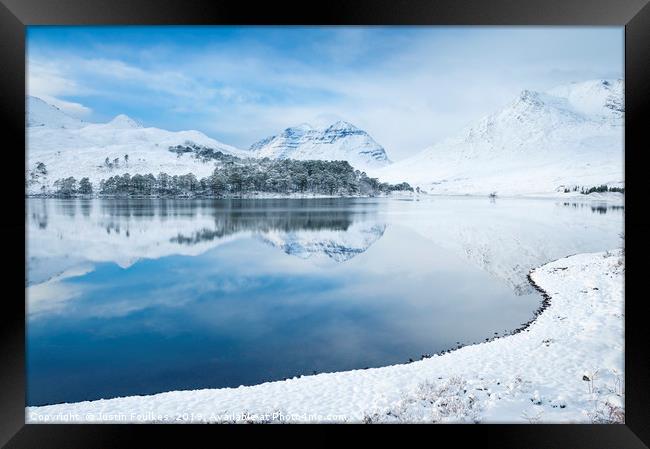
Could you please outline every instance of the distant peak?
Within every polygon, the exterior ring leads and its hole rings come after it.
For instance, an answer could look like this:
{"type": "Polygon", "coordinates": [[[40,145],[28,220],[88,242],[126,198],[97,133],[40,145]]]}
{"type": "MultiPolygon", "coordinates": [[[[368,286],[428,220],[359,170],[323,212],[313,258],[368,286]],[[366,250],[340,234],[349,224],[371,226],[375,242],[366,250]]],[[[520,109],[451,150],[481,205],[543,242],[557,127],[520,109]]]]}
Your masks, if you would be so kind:
{"type": "Polygon", "coordinates": [[[111,126],[117,128],[142,128],[143,126],[138,122],[124,114],[119,114],[107,124],[111,126]]]}
{"type": "Polygon", "coordinates": [[[328,129],[329,130],[350,130],[354,131],[358,130],[358,128],[352,124],[348,122],[341,120],[339,120],[331,125],[328,129]]]}
{"type": "Polygon", "coordinates": [[[548,94],[554,97],[564,98],[574,110],[591,117],[600,117],[598,121],[605,117],[613,117],[617,119],[621,117],[624,110],[624,85],[622,79],[603,79],[594,79],[562,85],[549,90],[548,94]]]}
{"type": "Polygon", "coordinates": [[[620,84],[624,81],[621,79],[599,79],[594,81],[604,86],[610,86],[618,84],[620,84]]]}
{"type": "Polygon", "coordinates": [[[598,90],[603,89],[608,91],[619,89],[623,84],[623,79],[606,79],[595,79],[583,81],[577,81],[557,86],[549,90],[548,93],[558,95],[566,94],[568,92],[574,92],[582,90],[591,90],[595,89],[598,90]]]}
{"type": "Polygon", "coordinates": [[[623,80],[621,79],[601,79],[597,81],[599,85],[607,89],[616,89],[623,85],[623,80]]]}
{"type": "Polygon", "coordinates": [[[608,91],[615,91],[621,88],[623,84],[623,79],[598,79],[590,82],[585,82],[584,85],[590,85],[594,88],[601,89],[608,91]]]}
{"type": "Polygon", "coordinates": [[[520,92],[520,93],[515,102],[515,104],[523,105],[526,107],[541,107],[546,102],[544,101],[547,97],[536,91],[525,89],[520,92]]]}
{"type": "Polygon", "coordinates": [[[539,99],[540,94],[538,92],[526,89],[522,90],[519,96],[519,99],[525,101],[535,100],[539,99]]]}
{"type": "Polygon", "coordinates": [[[296,134],[300,135],[308,132],[314,130],[314,129],[310,124],[306,123],[303,123],[296,126],[294,126],[287,128],[283,131],[283,135],[286,136],[296,135],[296,134]]]}

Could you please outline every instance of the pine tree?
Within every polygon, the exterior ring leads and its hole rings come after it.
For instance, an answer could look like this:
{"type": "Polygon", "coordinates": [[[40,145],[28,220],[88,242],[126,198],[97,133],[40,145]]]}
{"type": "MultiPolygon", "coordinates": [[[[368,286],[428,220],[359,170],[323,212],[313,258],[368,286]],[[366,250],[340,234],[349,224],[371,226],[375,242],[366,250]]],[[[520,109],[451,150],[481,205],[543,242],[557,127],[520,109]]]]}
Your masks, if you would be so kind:
{"type": "Polygon", "coordinates": [[[45,164],[41,162],[37,162],[36,167],[37,174],[38,173],[43,175],[47,175],[47,169],[45,164]]]}
{"type": "Polygon", "coordinates": [[[58,180],[54,182],[54,186],[56,190],[56,194],[60,196],[68,197],[73,195],[77,192],[76,179],[73,177],[69,177],[67,178],[58,179],[58,180]]]}
{"type": "Polygon", "coordinates": [[[79,184],[78,193],[83,194],[92,194],[93,188],[92,190],[92,185],[87,177],[85,177],[80,180],[79,184]]]}

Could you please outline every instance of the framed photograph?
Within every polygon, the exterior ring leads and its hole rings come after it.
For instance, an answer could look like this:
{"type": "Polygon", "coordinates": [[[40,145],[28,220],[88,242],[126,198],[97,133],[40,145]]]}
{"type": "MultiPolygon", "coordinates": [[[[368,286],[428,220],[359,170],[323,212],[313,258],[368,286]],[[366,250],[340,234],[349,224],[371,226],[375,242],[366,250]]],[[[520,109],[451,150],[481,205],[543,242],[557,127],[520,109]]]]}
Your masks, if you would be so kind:
{"type": "Polygon", "coordinates": [[[357,424],[442,424],[417,428],[460,440],[494,441],[498,447],[647,448],[650,440],[647,384],[649,372],[642,278],[648,227],[640,205],[648,144],[644,118],[650,96],[650,8],[646,0],[556,1],[337,1],[312,10],[280,2],[253,6],[234,2],[0,0],[2,121],[5,134],[5,230],[9,242],[2,344],[0,442],[8,447],[122,447],[143,436],[246,429],[232,424],[307,424],[319,434],[327,423],[346,430],[357,424]]]}

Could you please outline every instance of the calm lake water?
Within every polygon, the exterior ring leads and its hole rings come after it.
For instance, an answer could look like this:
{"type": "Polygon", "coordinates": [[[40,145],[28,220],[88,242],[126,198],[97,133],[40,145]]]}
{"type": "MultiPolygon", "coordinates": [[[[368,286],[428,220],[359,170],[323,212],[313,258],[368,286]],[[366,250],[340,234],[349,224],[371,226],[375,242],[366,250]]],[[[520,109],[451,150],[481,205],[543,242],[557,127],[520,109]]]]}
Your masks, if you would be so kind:
{"type": "Polygon", "coordinates": [[[573,253],[605,250],[621,246],[624,207],[574,201],[435,197],[418,201],[387,199],[230,200],[93,200],[29,199],[27,217],[27,405],[38,405],[178,390],[249,385],[301,375],[389,365],[503,334],[530,320],[542,300],[525,281],[528,269],[573,253]]]}

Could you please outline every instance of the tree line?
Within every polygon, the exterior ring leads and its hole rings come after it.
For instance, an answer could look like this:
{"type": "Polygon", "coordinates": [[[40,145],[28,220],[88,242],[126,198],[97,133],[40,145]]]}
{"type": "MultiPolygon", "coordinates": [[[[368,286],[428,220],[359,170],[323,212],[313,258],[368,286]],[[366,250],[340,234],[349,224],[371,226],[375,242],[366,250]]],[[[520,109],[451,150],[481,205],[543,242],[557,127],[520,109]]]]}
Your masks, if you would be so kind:
{"type": "Polygon", "coordinates": [[[581,193],[587,195],[587,194],[599,192],[599,193],[608,192],[614,192],[625,193],[625,187],[618,187],[608,186],[604,184],[603,185],[590,187],[579,186],[575,186],[571,188],[566,187],[564,190],[564,193],[569,193],[572,191],[581,193]]]}
{"type": "Polygon", "coordinates": [[[59,179],[54,184],[54,194],[58,196],[67,196],[93,194],[111,196],[153,196],[224,197],[245,195],[254,193],[301,194],[321,194],[343,196],[370,196],[389,193],[395,191],[414,191],[408,183],[391,184],[381,182],[376,178],[368,177],[366,173],[354,169],[347,161],[293,160],[273,160],[266,159],[247,159],[229,160],[216,167],[210,176],[199,179],[192,173],[181,175],[170,175],[162,172],[156,176],[152,174],[128,174],[116,175],[100,181],[97,191],[93,191],[89,178],[85,177],[78,181],[73,177],[59,179]]]}

